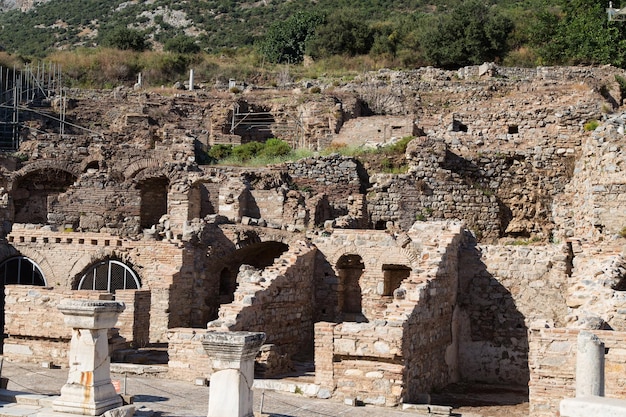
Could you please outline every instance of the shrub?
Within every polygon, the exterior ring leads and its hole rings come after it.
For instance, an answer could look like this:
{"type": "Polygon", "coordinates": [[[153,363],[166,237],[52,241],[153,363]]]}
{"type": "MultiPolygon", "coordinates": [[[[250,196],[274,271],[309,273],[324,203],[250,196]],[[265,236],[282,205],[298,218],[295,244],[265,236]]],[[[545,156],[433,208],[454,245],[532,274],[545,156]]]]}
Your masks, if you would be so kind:
{"type": "Polygon", "coordinates": [[[179,35],[174,37],[167,40],[164,44],[164,50],[166,51],[178,53],[183,54],[192,54],[200,52],[201,49],[199,45],[195,43],[194,39],[188,36],[184,35],[179,35]]]}
{"type": "Polygon", "coordinates": [[[142,51],[148,49],[148,45],[143,34],[139,31],[120,26],[113,29],[109,32],[104,34],[102,41],[102,45],[124,50],[142,51]]]}
{"type": "Polygon", "coordinates": [[[389,145],[385,148],[385,150],[393,153],[405,153],[406,151],[407,146],[410,141],[414,139],[414,137],[412,136],[408,136],[400,139],[400,140],[393,144],[389,145]]]}
{"type": "Polygon", "coordinates": [[[264,145],[259,142],[250,142],[248,143],[234,147],[232,151],[232,155],[240,161],[244,162],[249,160],[254,157],[263,149],[264,145]]]}
{"type": "Polygon", "coordinates": [[[599,122],[597,120],[593,119],[584,124],[584,130],[587,131],[593,131],[599,126],[599,122]]]}
{"type": "Polygon", "coordinates": [[[209,157],[210,157],[212,161],[218,161],[229,157],[232,153],[233,148],[232,145],[217,144],[211,147],[207,153],[209,157]]]}
{"type": "Polygon", "coordinates": [[[292,150],[289,144],[280,139],[272,138],[267,140],[263,147],[259,152],[259,156],[270,158],[274,158],[288,155],[292,150]]]}

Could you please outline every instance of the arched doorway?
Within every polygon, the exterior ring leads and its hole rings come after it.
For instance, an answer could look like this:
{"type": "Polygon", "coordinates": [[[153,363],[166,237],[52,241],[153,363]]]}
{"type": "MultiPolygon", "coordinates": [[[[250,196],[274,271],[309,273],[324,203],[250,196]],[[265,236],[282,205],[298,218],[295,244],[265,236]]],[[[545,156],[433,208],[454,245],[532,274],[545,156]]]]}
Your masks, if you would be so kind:
{"type": "MultiPolygon", "coordinates": [[[[4,339],[4,326],[5,318],[4,314],[5,300],[5,294],[4,287],[7,285],[22,285],[45,286],[47,285],[44,275],[39,265],[29,258],[22,256],[17,256],[6,259],[0,264],[0,277],[2,280],[2,286],[0,298],[0,302],[2,310],[0,325],[2,330],[2,339],[4,339]]],[[[1,349],[2,344],[0,344],[1,349]]]]}
{"type": "Polygon", "coordinates": [[[136,273],[128,266],[120,261],[112,260],[105,260],[92,265],[87,269],[78,282],[75,289],[80,290],[91,290],[106,291],[114,294],[116,290],[135,289],[141,288],[141,283],[136,273]]]}

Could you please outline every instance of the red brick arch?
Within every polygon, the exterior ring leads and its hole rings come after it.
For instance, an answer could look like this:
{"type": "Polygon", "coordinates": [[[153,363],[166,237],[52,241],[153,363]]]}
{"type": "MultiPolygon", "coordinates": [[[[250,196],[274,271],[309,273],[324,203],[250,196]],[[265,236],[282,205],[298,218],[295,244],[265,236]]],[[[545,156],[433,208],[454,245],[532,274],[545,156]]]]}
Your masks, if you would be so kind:
{"type": "Polygon", "coordinates": [[[126,169],[123,174],[126,179],[130,179],[135,177],[140,172],[146,169],[151,168],[157,168],[162,167],[162,161],[157,159],[151,158],[149,159],[142,159],[131,163],[126,169]]]}
{"type": "Polygon", "coordinates": [[[54,161],[36,161],[13,173],[12,178],[8,185],[8,191],[13,191],[16,184],[18,184],[20,180],[29,174],[39,171],[46,170],[57,170],[66,172],[77,178],[79,177],[81,173],[79,168],[72,164],[66,162],[54,161]]]}
{"type": "MultiPolygon", "coordinates": [[[[93,253],[86,253],[74,263],[69,273],[69,280],[68,282],[70,289],[75,290],[81,277],[89,267],[96,263],[109,259],[119,260],[130,267],[137,265],[127,253],[118,251],[114,249],[106,248],[93,253]]],[[[135,266],[133,270],[137,275],[141,282],[144,283],[145,279],[135,266]]]]}

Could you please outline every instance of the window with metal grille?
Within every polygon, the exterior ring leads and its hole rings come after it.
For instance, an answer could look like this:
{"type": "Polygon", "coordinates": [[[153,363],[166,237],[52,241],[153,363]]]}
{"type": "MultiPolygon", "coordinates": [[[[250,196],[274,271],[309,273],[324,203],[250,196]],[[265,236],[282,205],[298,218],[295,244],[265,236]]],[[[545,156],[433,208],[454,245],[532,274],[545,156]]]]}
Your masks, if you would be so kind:
{"type": "Polygon", "coordinates": [[[26,285],[46,286],[46,282],[43,274],[39,266],[35,262],[28,258],[23,256],[17,256],[6,260],[0,264],[0,278],[1,276],[5,285],[15,284],[26,285]]]}
{"type": "Polygon", "coordinates": [[[121,262],[113,260],[109,260],[100,262],[90,267],[80,280],[77,289],[80,290],[94,290],[107,291],[114,294],[117,289],[139,289],[141,285],[136,273],[128,266],[121,262]]]}

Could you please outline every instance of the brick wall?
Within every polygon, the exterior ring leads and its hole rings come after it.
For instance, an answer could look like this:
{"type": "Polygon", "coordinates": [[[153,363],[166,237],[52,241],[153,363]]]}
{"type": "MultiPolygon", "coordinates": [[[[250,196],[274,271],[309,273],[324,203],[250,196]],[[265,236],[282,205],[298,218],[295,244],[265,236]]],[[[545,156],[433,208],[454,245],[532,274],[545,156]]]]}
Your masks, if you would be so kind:
{"type": "Polygon", "coordinates": [[[125,303],[126,307],[124,311],[119,315],[117,324],[120,335],[135,347],[145,347],[149,342],[150,305],[151,297],[150,291],[140,290],[117,290],[115,294],[115,300],[125,303]]]}
{"type": "Polygon", "coordinates": [[[4,340],[3,355],[9,361],[39,363],[48,361],[60,366],[67,366],[66,362],[71,336],[71,328],[64,324],[64,316],[57,308],[58,304],[64,299],[72,298],[104,300],[112,300],[111,294],[93,291],[71,291],[46,287],[15,285],[6,285],[5,290],[5,325],[4,332],[9,336],[4,340]]]}
{"type": "Polygon", "coordinates": [[[37,263],[42,269],[47,285],[62,289],[76,288],[78,281],[87,267],[98,261],[112,258],[122,261],[133,269],[138,275],[143,289],[151,291],[150,312],[150,342],[162,342],[166,340],[165,334],[168,327],[189,326],[193,295],[191,289],[193,281],[188,278],[194,276],[193,263],[186,263],[183,269],[184,258],[193,257],[195,248],[191,244],[187,249],[179,242],[126,239],[104,233],[86,233],[53,231],[46,227],[14,225],[12,232],[8,237],[9,244],[16,252],[28,257],[37,263]]]}
{"type": "Polygon", "coordinates": [[[202,345],[202,341],[206,330],[185,328],[172,328],[167,332],[168,350],[168,376],[174,379],[180,380],[193,381],[197,378],[210,378],[212,371],[211,363],[202,345]]]}

